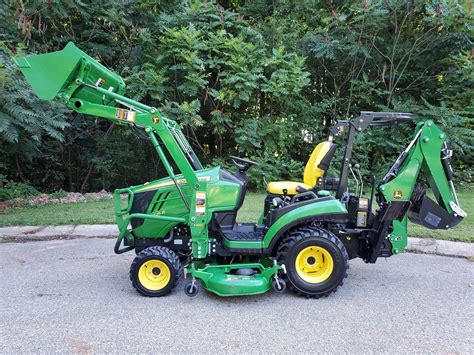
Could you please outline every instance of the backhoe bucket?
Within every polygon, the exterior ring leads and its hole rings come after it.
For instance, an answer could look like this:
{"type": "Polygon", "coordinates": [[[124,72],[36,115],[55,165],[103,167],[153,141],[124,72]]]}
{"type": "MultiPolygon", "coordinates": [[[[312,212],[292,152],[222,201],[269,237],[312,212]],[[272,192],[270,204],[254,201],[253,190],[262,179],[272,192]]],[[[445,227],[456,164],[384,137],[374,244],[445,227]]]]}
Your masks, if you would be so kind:
{"type": "Polygon", "coordinates": [[[424,193],[423,196],[411,206],[408,212],[408,217],[412,223],[418,224],[430,229],[447,229],[456,226],[463,218],[463,216],[454,213],[450,214],[437,203],[430,198],[424,193]]]}
{"type": "Polygon", "coordinates": [[[86,85],[78,85],[83,82],[83,83],[101,87],[122,95],[125,90],[125,84],[122,78],[93,59],[78,48],[70,41],[63,50],[39,55],[33,55],[15,58],[15,61],[39,98],[46,100],[62,99],[66,101],[70,99],[82,99],[89,102],[99,104],[114,104],[111,99],[105,100],[102,94],[91,88],[86,85]]]}

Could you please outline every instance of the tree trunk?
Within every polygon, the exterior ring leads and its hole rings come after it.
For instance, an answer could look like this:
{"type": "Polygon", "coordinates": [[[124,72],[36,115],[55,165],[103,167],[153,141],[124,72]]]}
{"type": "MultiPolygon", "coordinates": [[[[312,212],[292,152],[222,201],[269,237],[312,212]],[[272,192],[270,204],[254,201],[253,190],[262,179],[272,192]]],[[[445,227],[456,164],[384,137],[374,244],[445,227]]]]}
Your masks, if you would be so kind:
{"type": "Polygon", "coordinates": [[[89,165],[89,168],[85,178],[82,184],[80,189],[80,193],[83,193],[86,185],[89,179],[93,168],[93,164],[89,165]]]}
{"type": "Polygon", "coordinates": [[[67,164],[67,168],[69,191],[74,191],[73,185],[72,172],[71,152],[71,148],[69,144],[67,147],[67,160],[68,160],[67,164]]]}
{"type": "Polygon", "coordinates": [[[15,161],[18,173],[18,174],[20,178],[23,182],[26,182],[26,180],[22,172],[19,159],[18,155],[15,156],[15,161]]]}

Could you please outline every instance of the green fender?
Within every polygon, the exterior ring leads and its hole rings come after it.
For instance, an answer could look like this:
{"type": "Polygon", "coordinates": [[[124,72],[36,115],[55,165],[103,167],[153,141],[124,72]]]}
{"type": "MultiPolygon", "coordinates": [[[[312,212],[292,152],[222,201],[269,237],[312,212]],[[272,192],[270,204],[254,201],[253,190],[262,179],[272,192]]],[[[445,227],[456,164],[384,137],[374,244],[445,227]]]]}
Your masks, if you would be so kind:
{"type": "Polygon", "coordinates": [[[265,235],[262,244],[262,248],[271,251],[280,237],[288,230],[298,224],[321,220],[347,220],[347,211],[343,204],[338,200],[333,198],[331,199],[325,199],[317,200],[313,203],[302,206],[290,211],[282,216],[273,224],[271,226],[265,235]]]}

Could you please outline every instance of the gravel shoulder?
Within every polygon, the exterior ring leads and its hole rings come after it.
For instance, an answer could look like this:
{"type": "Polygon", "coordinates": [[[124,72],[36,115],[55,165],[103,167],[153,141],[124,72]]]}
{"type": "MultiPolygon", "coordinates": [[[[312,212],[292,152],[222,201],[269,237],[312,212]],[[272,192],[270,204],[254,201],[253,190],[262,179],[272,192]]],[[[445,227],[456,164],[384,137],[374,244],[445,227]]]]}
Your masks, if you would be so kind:
{"type": "Polygon", "coordinates": [[[280,295],[272,293],[250,297],[220,298],[204,291],[192,299],[185,296],[181,284],[169,296],[157,299],[142,297],[132,289],[127,274],[134,254],[114,255],[112,239],[88,239],[58,240],[29,243],[0,243],[1,330],[0,347],[6,353],[51,352],[262,352],[472,352],[474,348],[474,305],[474,263],[462,258],[450,258],[432,255],[404,254],[380,260],[374,265],[368,265],[359,260],[351,260],[348,280],[339,291],[326,299],[310,300],[287,293],[280,295]]]}

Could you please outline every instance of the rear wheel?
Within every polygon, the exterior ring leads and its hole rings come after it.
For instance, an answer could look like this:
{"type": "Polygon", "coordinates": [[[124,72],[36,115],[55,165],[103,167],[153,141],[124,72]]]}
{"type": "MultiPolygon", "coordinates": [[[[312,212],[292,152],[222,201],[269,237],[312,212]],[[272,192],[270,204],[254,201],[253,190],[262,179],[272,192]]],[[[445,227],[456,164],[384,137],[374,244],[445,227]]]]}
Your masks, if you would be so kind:
{"type": "Polygon", "coordinates": [[[318,298],[326,296],[336,291],[338,287],[342,285],[347,273],[349,256],[343,242],[333,234],[323,228],[309,227],[304,227],[294,230],[282,240],[278,248],[277,255],[277,259],[280,264],[285,264],[287,272],[281,276],[287,281],[289,289],[298,294],[308,297],[318,298]]]}
{"type": "Polygon", "coordinates": [[[162,296],[170,292],[173,288],[181,275],[181,264],[177,255],[171,250],[165,247],[157,246],[153,246],[145,249],[139,252],[132,263],[130,270],[130,277],[133,287],[140,293],[147,296],[154,297],[162,296]]]}

